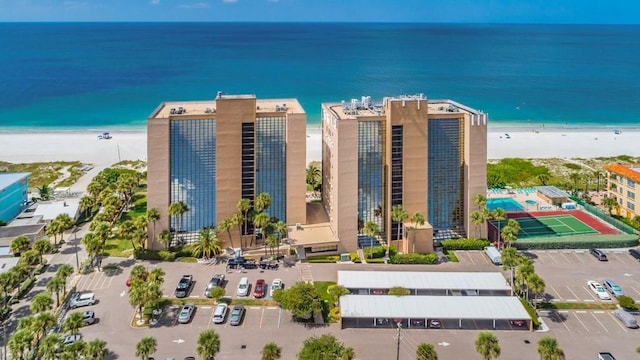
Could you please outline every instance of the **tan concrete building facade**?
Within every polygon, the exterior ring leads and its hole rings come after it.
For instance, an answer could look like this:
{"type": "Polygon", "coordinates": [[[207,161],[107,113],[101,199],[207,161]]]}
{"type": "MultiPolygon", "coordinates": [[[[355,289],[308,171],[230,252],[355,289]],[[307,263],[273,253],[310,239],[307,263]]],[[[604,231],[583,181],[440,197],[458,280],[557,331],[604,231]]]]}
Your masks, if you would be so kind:
{"type": "MultiPolygon", "coordinates": [[[[198,231],[205,227],[215,226],[237,213],[237,204],[243,197],[253,201],[258,194],[265,192],[271,196],[271,206],[265,211],[268,215],[289,224],[306,223],[306,114],[297,99],[258,99],[253,95],[223,95],[219,93],[215,100],[163,103],[148,117],[148,208],[157,208],[162,216],[156,224],[155,234],[165,230],[172,230],[178,239],[189,242],[197,238],[198,231]],[[183,201],[189,210],[179,216],[169,216],[168,208],[171,203],[183,201]]],[[[227,246],[239,247],[239,229],[235,225],[231,230],[231,238],[235,244],[228,242],[227,246]]],[[[161,247],[150,231],[149,245],[153,248],[161,247]]],[[[227,234],[219,231],[219,237],[229,241],[227,234]]]]}
{"type": "Polygon", "coordinates": [[[618,207],[613,210],[619,215],[631,219],[640,215],[640,200],[636,200],[640,197],[640,164],[632,165],[611,164],[603,166],[608,173],[608,177],[607,196],[616,199],[618,203],[618,207]]]}
{"type": "Polygon", "coordinates": [[[366,222],[373,222],[377,224],[384,242],[389,241],[403,253],[433,251],[433,240],[468,236],[480,237],[475,226],[470,223],[469,216],[474,209],[473,198],[476,194],[486,195],[487,118],[485,114],[450,100],[429,100],[421,94],[416,95],[385,98],[382,103],[373,103],[369,97],[347,102],[322,104],[323,181],[322,202],[328,216],[330,226],[340,245],[338,251],[344,252],[371,245],[371,240],[363,234],[366,222]],[[393,205],[401,205],[410,218],[399,225],[391,219],[393,205]],[[421,213],[426,220],[424,225],[413,224],[410,220],[414,213],[421,213]]]}

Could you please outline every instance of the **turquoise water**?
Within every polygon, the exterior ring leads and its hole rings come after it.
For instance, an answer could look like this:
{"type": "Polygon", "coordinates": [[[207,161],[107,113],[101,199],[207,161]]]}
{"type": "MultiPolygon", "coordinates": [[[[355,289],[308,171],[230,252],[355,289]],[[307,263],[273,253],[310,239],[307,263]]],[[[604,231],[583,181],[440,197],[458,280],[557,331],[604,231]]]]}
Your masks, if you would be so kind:
{"type": "Polygon", "coordinates": [[[537,124],[567,127],[640,127],[640,70],[640,26],[427,24],[173,23],[2,23],[0,27],[0,128],[74,128],[107,129],[144,126],[146,118],[161,101],[213,99],[218,90],[228,93],[255,94],[259,97],[297,97],[307,112],[310,124],[319,124],[320,104],[368,95],[380,100],[383,96],[424,92],[429,98],[451,98],[489,113],[492,124],[502,126],[537,124]]]}
{"type": "Polygon", "coordinates": [[[491,198],[486,200],[486,206],[489,211],[492,211],[498,208],[500,208],[506,211],[520,211],[524,210],[524,207],[512,198],[491,198]]]}

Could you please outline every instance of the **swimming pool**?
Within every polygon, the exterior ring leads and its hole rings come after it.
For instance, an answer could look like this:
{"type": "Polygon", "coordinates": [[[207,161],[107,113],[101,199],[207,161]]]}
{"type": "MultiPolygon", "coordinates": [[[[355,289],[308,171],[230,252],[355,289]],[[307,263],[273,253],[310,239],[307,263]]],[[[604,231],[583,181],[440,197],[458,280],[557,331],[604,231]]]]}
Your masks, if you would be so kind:
{"type": "Polygon", "coordinates": [[[486,206],[489,211],[493,211],[497,208],[500,208],[506,211],[523,211],[524,207],[512,198],[491,198],[486,200],[486,206]]]}
{"type": "Polygon", "coordinates": [[[538,204],[537,201],[531,200],[526,200],[525,202],[529,205],[536,205],[538,204]]]}

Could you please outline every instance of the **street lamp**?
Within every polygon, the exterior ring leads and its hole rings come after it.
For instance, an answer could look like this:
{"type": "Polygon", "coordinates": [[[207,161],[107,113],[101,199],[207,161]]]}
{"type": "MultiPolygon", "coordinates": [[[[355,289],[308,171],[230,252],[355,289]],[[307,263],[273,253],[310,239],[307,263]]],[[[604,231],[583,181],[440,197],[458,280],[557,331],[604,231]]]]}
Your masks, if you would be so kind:
{"type": "Polygon", "coordinates": [[[79,263],[78,250],[78,246],[77,241],[78,243],[77,237],[77,233],[78,229],[77,225],[76,225],[73,230],[74,238],[74,243],[76,262],[76,271],[79,272],[79,263]]]}

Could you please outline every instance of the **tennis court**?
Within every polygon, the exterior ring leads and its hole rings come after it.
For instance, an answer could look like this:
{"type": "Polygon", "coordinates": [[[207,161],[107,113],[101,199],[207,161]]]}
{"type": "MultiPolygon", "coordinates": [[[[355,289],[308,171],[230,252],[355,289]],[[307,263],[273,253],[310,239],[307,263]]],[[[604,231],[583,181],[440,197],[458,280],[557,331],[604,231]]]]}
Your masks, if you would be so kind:
{"type": "MultiPolygon", "coordinates": [[[[537,216],[528,216],[513,218],[520,224],[520,230],[518,234],[518,238],[536,237],[543,236],[560,236],[584,234],[597,234],[601,233],[573,216],[568,214],[563,215],[537,216]]],[[[506,225],[506,221],[500,221],[500,229],[506,225]]],[[[493,226],[497,228],[497,221],[492,221],[493,226]]]]}

